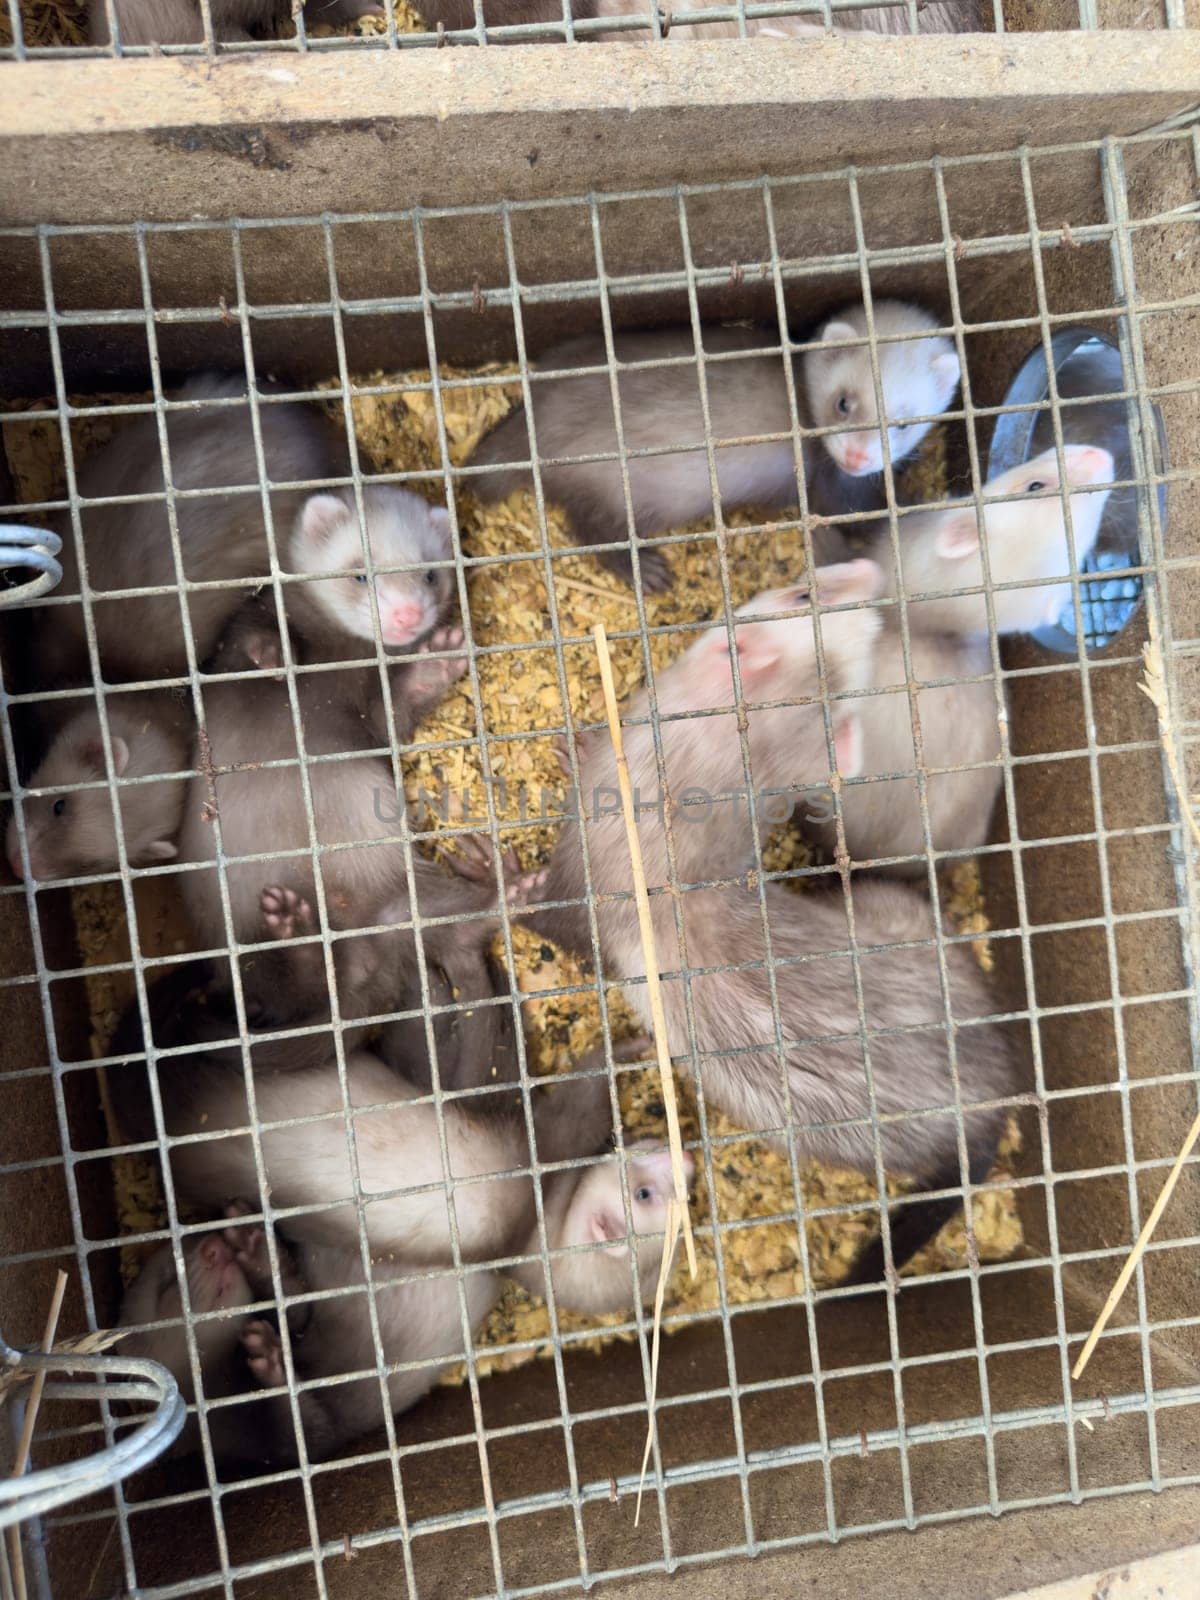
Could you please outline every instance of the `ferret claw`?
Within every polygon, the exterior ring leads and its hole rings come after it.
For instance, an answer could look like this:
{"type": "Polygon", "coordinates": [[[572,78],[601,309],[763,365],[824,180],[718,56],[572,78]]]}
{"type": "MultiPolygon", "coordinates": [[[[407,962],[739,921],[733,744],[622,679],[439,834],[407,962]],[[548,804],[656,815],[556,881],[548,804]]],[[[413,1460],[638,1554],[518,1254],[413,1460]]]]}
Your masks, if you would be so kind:
{"type": "Polygon", "coordinates": [[[558,734],[553,741],[553,750],[557,761],[564,776],[568,781],[572,778],[568,738],[565,734],[558,734]]]}
{"type": "Polygon", "coordinates": [[[243,1326],[240,1337],[251,1373],[257,1383],[264,1388],[272,1388],[286,1385],[286,1376],[282,1356],[282,1348],[279,1333],[271,1323],[258,1319],[250,1319],[243,1326]]]}

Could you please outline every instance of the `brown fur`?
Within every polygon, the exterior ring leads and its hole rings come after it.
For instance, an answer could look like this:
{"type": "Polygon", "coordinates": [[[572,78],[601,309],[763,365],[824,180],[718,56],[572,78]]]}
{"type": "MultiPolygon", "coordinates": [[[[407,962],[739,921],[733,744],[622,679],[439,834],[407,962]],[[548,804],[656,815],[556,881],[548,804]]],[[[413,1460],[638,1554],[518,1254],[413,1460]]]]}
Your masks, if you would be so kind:
{"type": "MultiPolygon", "coordinates": [[[[106,710],[118,793],[117,808],[127,859],[133,867],[160,863],[173,857],[188,781],[182,776],[149,783],[136,780],[186,772],[190,763],[191,718],[185,698],[170,691],[107,695],[106,710]]],[[[80,708],[61,723],[27,787],[71,787],[74,792],[57,796],[27,797],[22,801],[33,877],[40,881],[117,870],[119,863],[112,800],[107,784],[98,712],[80,708]]],[[[9,825],[6,852],[15,874],[22,875],[15,818],[9,825]]]]}

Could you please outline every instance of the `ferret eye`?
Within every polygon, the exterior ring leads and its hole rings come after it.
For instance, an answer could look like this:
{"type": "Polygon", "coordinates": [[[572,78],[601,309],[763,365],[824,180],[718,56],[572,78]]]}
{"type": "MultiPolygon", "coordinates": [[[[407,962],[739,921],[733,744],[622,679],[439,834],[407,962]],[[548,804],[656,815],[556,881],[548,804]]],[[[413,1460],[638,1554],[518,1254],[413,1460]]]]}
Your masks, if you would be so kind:
{"type": "Polygon", "coordinates": [[[424,576],[424,581],[426,585],[432,587],[436,584],[437,578],[437,572],[433,569],[429,569],[424,576]]]}
{"type": "Polygon", "coordinates": [[[850,400],[848,396],[844,394],[837,399],[836,408],[839,414],[843,416],[849,416],[851,408],[850,400]]]}
{"type": "Polygon", "coordinates": [[[359,584],[366,584],[368,580],[367,574],[364,572],[354,574],[354,581],[359,584]]]}
{"type": "Polygon", "coordinates": [[[53,803],[52,810],[53,816],[57,818],[62,816],[65,812],[67,802],[65,797],[60,797],[53,803]]]}
{"type": "Polygon", "coordinates": [[[1026,492],[1033,493],[1044,491],[1049,487],[1046,482],[1039,480],[1035,480],[1027,484],[1026,492]]]}
{"type": "Polygon", "coordinates": [[[636,1190],[634,1196],[635,1200],[642,1204],[647,1204],[651,1202],[654,1196],[654,1192],[650,1185],[641,1185],[636,1190]]]}

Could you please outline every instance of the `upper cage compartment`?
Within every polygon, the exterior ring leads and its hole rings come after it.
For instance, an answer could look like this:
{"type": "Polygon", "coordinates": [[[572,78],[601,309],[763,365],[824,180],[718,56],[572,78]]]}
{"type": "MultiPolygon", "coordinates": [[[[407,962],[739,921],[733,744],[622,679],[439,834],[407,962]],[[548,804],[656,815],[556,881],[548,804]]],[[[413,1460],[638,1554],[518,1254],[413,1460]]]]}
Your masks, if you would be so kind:
{"type": "Polygon", "coordinates": [[[31,58],[77,52],[138,57],[159,53],[234,54],[266,48],[292,52],[488,44],[548,43],[705,42],[753,39],[770,49],[781,41],[855,35],[891,37],[1100,29],[1179,29],[1189,24],[1185,0],[939,0],[687,0],[675,7],[652,0],[426,0],[424,6],[408,0],[382,6],[375,0],[343,0],[301,8],[279,0],[91,0],[87,7],[68,0],[12,0],[0,23],[0,57],[31,58]]]}

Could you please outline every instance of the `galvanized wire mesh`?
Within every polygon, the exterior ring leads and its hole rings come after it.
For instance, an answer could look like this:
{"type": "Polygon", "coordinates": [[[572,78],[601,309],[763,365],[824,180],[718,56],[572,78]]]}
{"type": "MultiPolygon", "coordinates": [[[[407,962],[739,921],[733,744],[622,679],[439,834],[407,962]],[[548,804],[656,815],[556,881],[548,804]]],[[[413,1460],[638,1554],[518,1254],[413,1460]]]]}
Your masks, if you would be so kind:
{"type": "MultiPolygon", "coordinates": [[[[227,5],[220,6],[215,20],[210,0],[195,0],[197,42],[180,43],[177,33],[153,44],[144,43],[144,29],[127,42],[121,39],[121,9],[110,0],[95,13],[106,16],[110,43],[66,42],[42,12],[23,15],[21,0],[7,0],[8,38],[0,42],[0,59],[49,58],[79,54],[140,57],[155,55],[236,54],[265,49],[284,52],[434,48],[457,45],[646,40],[742,38],[801,37],[834,30],[916,35],[930,27],[922,18],[929,0],[689,0],[671,7],[658,0],[625,0],[622,14],[597,14],[595,3],[548,0],[544,6],[505,6],[502,0],[436,0],[425,18],[417,5],[399,21],[389,5],[378,22],[353,32],[346,18],[328,17],[319,2],[307,10],[280,5],[274,17],[261,5],[232,27],[227,5]],[[288,37],[245,37],[247,27],[270,35],[279,30],[288,37]]],[[[1184,0],[1153,0],[1141,7],[1132,0],[1037,0],[1032,20],[1026,6],[1006,23],[1004,0],[978,0],[979,25],[988,31],[1043,29],[1178,28],[1188,26],[1184,0]]],[[[75,24],[86,34],[86,21],[75,24]]]]}
{"type": "MultiPolygon", "coordinates": [[[[1161,1298],[1148,1295],[1146,1273],[1200,1243],[1187,1223],[1153,1245],[1137,1275],[1133,1310],[1123,1314],[1105,1342],[1135,1341],[1140,1378],[1118,1393],[1080,1401],[1069,1383],[1070,1355],[1086,1330],[1075,1325],[1064,1288],[1072,1270],[1115,1271],[1172,1156],[1139,1142],[1140,1109],[1148,1092],[1196,1100],[1195,1057],[1155,1060],[1149,1069],[1128,1039],[1145,1012],[1182,1005],[1196,1038],[1194,849],[1175,803],[1115,822],[1109,815],[1109,762],[1158,756],[1152,730],[1144,738],[1109,740],[1099,706],[1111,677],[1138,663],[1140,636],[1134,627],[1101,656],[1043,659],[1006,668],[992,620],[991,665],[1003,745],[1000,757],[1007,842],[988,845],[982,854],[1011,873],[1016,919],[991,934],[1019,971],[1023,999],[1010,1009],[998,992],[995,1018],[1028,1031],[1033,1091],[1016,1098],[1038,1112],[1032,1167],[1014,1186],[1045,1210],[1045,1241],[1034,1239],[1025,1257],[980,1268],[977,1264],[947,1275],[964,1286],[968,1319],[949,1348],[913,1353],[902,1329],[902,1297],[887,1296],[883,1347],[877,1358],[845,1364],[827,1347],[821,1317],[848,1291],[813,1288],[804,1224],[853,1206],[805,1207],[793,1152],[794,1212],[777,1218],[696,1219],[713,1242],[717,1305],[669,1318],[669,1326],[710,1331],[725,1371],[659,1400],[659,1417],[718,1402],[729,1408],[731,1450],[687,1459],[658,1445],[651,1461],[658,1522],[637,1560],[620,1558],[595,1533],[590,1513],[616,1495],[623,1509],[632,1477],[592,1478],[580,1463],[576,1436],[588,1425],[644,1416],[645,1400],[579,1409],[571,1388],[572,1352],[590,1336],[561,1326],[550,1296],[554,1405],[540,1418],[515,1424],[487,1420],[468,1308],[454,1208],[451,1265],[461,1302],[471,1426],[446,1438],[405,1435],[389,1414],[383,1443],[371,1438],[327,1463],[307,1460],[287,1318],[279,1318],[294,1424],[300,1441],[299,1465],[263,1474],[258,1483],[299,1497],[303,1534],[282,1551],[251,1559],[229,1538],[225,1488],[209,1435],[213,1415],[235,1402],[205,1395],[196,1320],[182,1290],[206,1485],[133,1499],[127,1486],[113,1486],[111,1503],[55,1519],[49,1545],[113,1530],[129,1592],[163,1599],[200,1593],[238,1594],[255,1577],[290,1571],[321,1596],[333,1593],[328,1566],[354,1552],[389,1546],[411,1594],[432,1593],[421,1553],[440,1535],[475,1530],[486,1541],[487,1591],[499,1595],[548,1591],[599,1578],[669,1569],[716,1553],[753,1552],[888,1527],[1077,1500],[1138,1486],[1157,1488],[1200,1479],[1157,1441],[1161,1421],[1200,1405],[1200,1388],[1159,1362],[1158,1342],[1200,1325],[1185,1305],[1162,1315],[1161,1298]],[[722,1245],[740,1228],[790,1221],[797,1228],[804,1292],[771,1303],[734,1303],[727,1292],[722,1245]],[[1090,825],[1046,840],[1023,812],[1017,789],[1027,768],[1085,764],[1092,798],[1090,825]],[[186,1508],[212,1507],[211,1569],[146,1584],[141,1526],[186,1508]],[[1034,682],[1079,693],[1082,734],[1064,749],[1014,743],[1004,699],[1034,682]],[[1078,1457],[1076,1423],[1139,1417],[1147,1429],[1144,1466],[1127,1481],[1094,1481],[1078,1457]],[[506,1527],[551,1510],[569,1522],[570,1568],[559,1577],[525,1584],[506,1565],[506,1527]],[[984,1291],[1040,1266],[1053,1284],[1052,1310],[1041,1331],[998,1346],[991,1333],[984,1291]],[[1095,936],[1104,947],[1103,995],[1044,999],[1037,951],[1046,937],[1095,936]],[[328,1480],[380,1463],[390,1479],[389,1504],[347,1543],[331,1538],[319,1507],[328,1480]],[[468,1506],[409,1509],[405,1475],[414,1463],[455,1449],[475,1451],[482,1493],[468,1506]],[[750,1378],[742,1371],[737,1344],[746,1321],[791,1310],[810,1368],[803,1374],[750,1378]],[[1048,1061],[1045,1031],[1081,1018],[1110,1028],[1116,1065],[1111,1080],[1062,1083],[1048,1061]],[[1069,1185],[1115,1179],[1127,1191],[1128,1227],[1065,1246],[1059,1222],[1060,1193],[1069,1185]],[[1094,851],[1099,911],[1047,915],[1037,881],[1050,846],[1094,851]],[[921,1498],[923,1452],[979,1441],[984,1463],[982,1488],[954,1506],[927,1508],[921,1498]],[[756,1490],[781,1468],[810,1468],[819,1477],[817,1522],[780,1533],[762,1526],[756,1490]],[[562,1451],[563,1470],[553,1490],[496,1492],[495,1458],[513,1438],[541,1434],[562,1451]],[[1051,1137],[1051,1118],[1076,1102],[1117,1102],[1118,1145],[1064,1162],[1051,1137]],[[1065,1453],[1066,1482],[1015,1495],[1006,1486],[1005,1445],[1054,1429],[1065,1453]],[[735,1486],[733,1521],[707,1546],[679,1543],[676,1496],[691,1486],[735,1486]],[[1177,895],[1170,904],[1128,909],[1122,886],[1122,851],[1152,846],[1176,864],[1177,895]],[[975,1375],[952,1414],[915,1418],[907,1413],[906,1389],[925,1368],[962,1363],[975,1375]],[[997,1361],[1045,1355],[1059,1373],[1037,1404],[998,1405],[992,1397],[997,1361]],[[829,1399],[849,1377],[889,1389],[895,1425],[847,1431],[829,1399]],[[867,1510],[848,1502],[838,1466],[864,1457],[895,1463],[898,1499],[867,1510]],[[812,1395],[813,1423],[783,1443],[764,1444],[750,1407],[761,1398],[812,1395]],[[1183,980],[1172,970],[1137,986],[1126,977],[1127,940],[1166,934],[1183,980]]],[[[1187,690],[1200,641],[1187,607],[1197,564],[1194,547],[1167,536],[1158,489],[1187,506],[1196,475],[1197,441],[1185,422],[1197,381],[1170,368],[1161,329],[1181,331],[1200,307],[1200,294],[1187,282],[1142,291],[1138,263],[1146,239],[1170,236],[1185,254],[1194,240],[1196,201],[1146,183],[1148,157],[1200,175],[1196,126],[1159,130],[1142,138],[799,177],[367,217],[325,217],[0,231],[35,248],[41,277],[40,306],[0,313],[0,335],[31,332],[47,340],[53,403],[38,416],[56,426],[67,476],[62,499],[0,509],[0,517],[36,523],[39,513],[66,509],[79,541],[82,505],[68,422],[137,411],[156,416],[166,487],[163,495],[180,588],[184,580],[176,513],[181,500],[213,491],[176,489],[170,470],[167,418],[176,403],[159,354],[159,329],[234,319],[248,376],[264,516],[276,595],[295,580],[278,561],[260,417],[278,395],[259,391],[256,333],[284,319],[317,318],[333,329],[337,386],[349,425],[354,396],[388,391],[386,385],[359,382],[352,373],[346,328],[374,320],[419,315],[430,372],[441,466],[436,472],[370,474],[354,448],[347,479],[361,514],[364,483],[433,481],[457,525],[474,473],[451,462],[443,399],[447,385],[490,382],[439,373],[438,317],[483,297],[510,314],[526,407],[540,375],[525,327],[528,313],[567,306],[604,330],[623,475],[633,528],[613,334],[645,293],[681,293],[692,323],[714,502],[712,532],[670,533],[665,548],[716,536],[726,621],[730,625],[732,563],[745,529],[726,524],[718,494],[706,375],[727,356],[706,354],[699,333],[708,292],[729,279],[728,265],[708,265],[694,220],[704,207],[756,196],[762,203],[763,259],[741,263],[745,280],[767,285],[779,328],[786,328],[799,300],[833,293],[865,304],[876,388],[882,401],[873,301],[905,273],[940,272],[946,331],[955,340],[966,377],[951,421],[963,431],[967,484],[977,504],[986,494],[986,438],[1003,402],[982,403],[975,393],[976,352],[987,338],[1022,352],[1066,322],[1099,321],[1116,329],[1135,470],[1140,557],[1125,573],[1145,582],[1146,606],[1163,647],[1167,688],[1180,738],[1194,755],[1196,723],[1187,690]],[[157,304],[149,248],[158,236],[219,236],[229,241],[237,298],[220,308],[157,304]],[[59,307],[53,247],[60,240],[118,237],[131,241],[137,264],[138,300],[106,311],[59,307]],[[145,339],[152,398],[90,407],[72,393],[63,337],[139,332],[145,339]],[[323,240],[329,292],[302,305],[261,303],[248,291],[244,252],[250,236],[285,240],[290,228],[318,229],[323,240]],[[417,270],[415,290],[388,298],[345,294],[339,280],[338,228],[358,222],[383,223],[410,241],[417,270]],[[673,206],[680,266],[669,271],[614,275],[605,267],[605,217],[651,198],[673,206]],[[428,258],[429,232],[444,220],[488,220],[503,237],[503,275],[471,290],[433,287],[428,258]],[[553,231],[564,207],[582,208],[588,220],[595,269],[587,276],[525,282],[519,231],[529,220],[553,231]],[[842,195],[852,248],[836,253],[791,255],[780,245],[780,211],[835,187],[842,195]],[[879,199],[888,184],[922,173],[931,185],[930,227],[922,241],[875,245],[879,199]],[[1070,162],[1091,172],[1096,214],[1068,226],[1059,215],[1041,215],[1042,178],[1070,162]],[[1016,198],[998,212],[998,231],[961,236],[954,197],[964,171],[1016,198]],[[1060,269],[1078,249],[1105,265],[1083,304],[1060,269]],[[1170,462],[1156,463],[1154,406],[1167,407],[1170,462]],[[996,288],[995,268],[1006,271],[1009,306],[996,288]]],[[[74,1262],[91,1328],[111,1323],[113,1307],[98,1302],[92,1264],[126,1241],[97,1226],[83,1191],[95,1164],[111,1161],[78,1139],[69,1107],[74,1080],[96,1062],[77,1058],[61,1039],[56,992],[71,979],[129,972],[149,1038],[148,985],[173,959],[149,961],[132,939],[132,955],[86,968],[55,961],[49,902],[29,883],[2,891],[28,913],[32,961],[0,983],[37,996],[47,1040],[48,1067],[10,1064],[6,1088],[49,1081],[57,1116],[59,1153],[0,1167],[5,1178],[38,1173],[63,1187],[73,1235],[53,1250],[0,1260],[8,1272],[50,1258],[74,1262]]],[[[501,558],[474,554],[455,538],[455,580],[467,638],[474,737],[488,793],[495,775],[492,750],[524,736],[489,730],[478,665],[489,653],[516,653],[525,643],[478,646],[472,636],[468,584],[473,571],[501,558]]],[[[359,1186],[342,1019],[334,979],[334,934],[320,934],[332,1013],[331,1032],[353,1174],[381,1395],[387,1370],[359,1186]]],[[[550,628],[567,737],[580,731],[572,720],[540,465],[530,421],[550,628]]],[[[323,890],[298,682],[307,668],[285,658],[288,689],[318,898],[323,890]]],[[[28,706],[91,696],[91,691],[12,693],[10,671],[0,705],[4,755],[10,772],[20,771],[13,716],[28,706]]],[[[238,963],[231,964],[251,1122],[247,1127],[263,1192],[267,1176],[238,963]]],[[[166,1224],[142,1237],[170,1241],[182,1286],[184,1242],[213,1225],[185,1223],[163,1161],[166,1224]]],[[[638,626],[660,775],[665,771],[648,642],[654,634],[632,549],[638,626]]],[[[138,926],[137,885],[189,866],[131,867],[118,831],[121,898],[130,929],[138,926]]],[[[943,932],[936,939],[947,1036],[953,1053],[969,1047],[970,1029],[955,1028],[947,992],[946,951],[973,936],[943,932]]],[[[700,1137],[694,1153],[713,1190],[717,1165],[734,1137],[710,1129],[700,1096],[700,1137]]],[[[189,673],[171,680],[203,719],[203,683],[187,609],[182,610],[189,673]]],[[[936,907],[945,893],[933,848],[924,771],[916,772],[926,850],[926,885],[936,907]]],[[[792,344],[764,331],[789,385],[792,436],[798,462],[804,433],[789,359],[792,344]]],[[[277,1304],[286,1302],[273,1224],[286,1234],[289,1212],[263,1202],[277,1304]]],[[[437,1058],[432,1000],[414,894],[422,1010],[430,1058],[437,1058]]],[[[760,898],[775,1035],[782,1070],[787,1020],[779,1015],[765,898],[760,898]]],[[[869,1068],[872,1033],[866,1018],[852,903],[849,924],[863,1056],[869,1068]]],[[[107,773],[98,783],[115,801],[128,782],[115,775],[105,695],[98,698],[107,773]]],[[[649,1385],[649,1318],[635,1307],[621,1329],[639,1342],[642,1378],[649,1385]]],[[[893,539],[902,539],[907,511],[886,457],[884,479],[893,539]]],[[[514,825],[488,800],[487,830],[497,855],[514,825]]],[[[246,951],[237,943],[223,857],[219,861],[228,951],[246,951]]],[[[445,1111],[454,1096],[435,1092],[443,1171],[449,1173],[445,1111]]],[[[100,677],[92,599],[83,599],[92,671],[100,677]]],[[[694,1029],[679,1071],[694,1078],[703,1052],[694,1029]]],[[[137,1149],[171,1145],[151,1072],[157,1140],[137,1149]]],[[[107,1407],[91,1430],[111,1445],[121,1428],[107,1407]]],[[[1061,452],[1066,409],[1051,385],[1049,408],[1061,452]]],[[[23,789],[12,796],[21,849],[28,863],[23,789]]],[[[390,694],[382,640],[364,653],[390,694]]],[[[515,993],[511,916],[503,910],[505,963],[515,993]]],[[[874,1116],[875,1181],[885,1192],[880,1120],[874,1116]]],[[[77,601],[51,594],[29,606],[29,614],[77,601]]],[[[399,834],[410,874],[420,834],[399,834]]],[[[911,676],[906,606],[899,606],[906,668],[911,676]]],[[[402,788],[395,740],[383,751],[402,788]]],[[[0,423],[27,424],[29,412],[0,414],[0,423]]],[[[531,1120],[529,1075],[523,1070],[523,1109],[531,1120]]],[[[594,905],[590,906],[593,956],[600,960],[594,905]]],[[[753,797],[746,735],[741,736],[747,787],[753,797]]],[[[757,859],[759,883],[798,874],[769,873],[757,859]]],[[[328,399],[329,390],[297,388],[289,393],[328,399]]],[[[590,983],[542,994],[593,993],[590,983]]],[[[810,538],[805,505],[793,521],[810,538]]]]}

